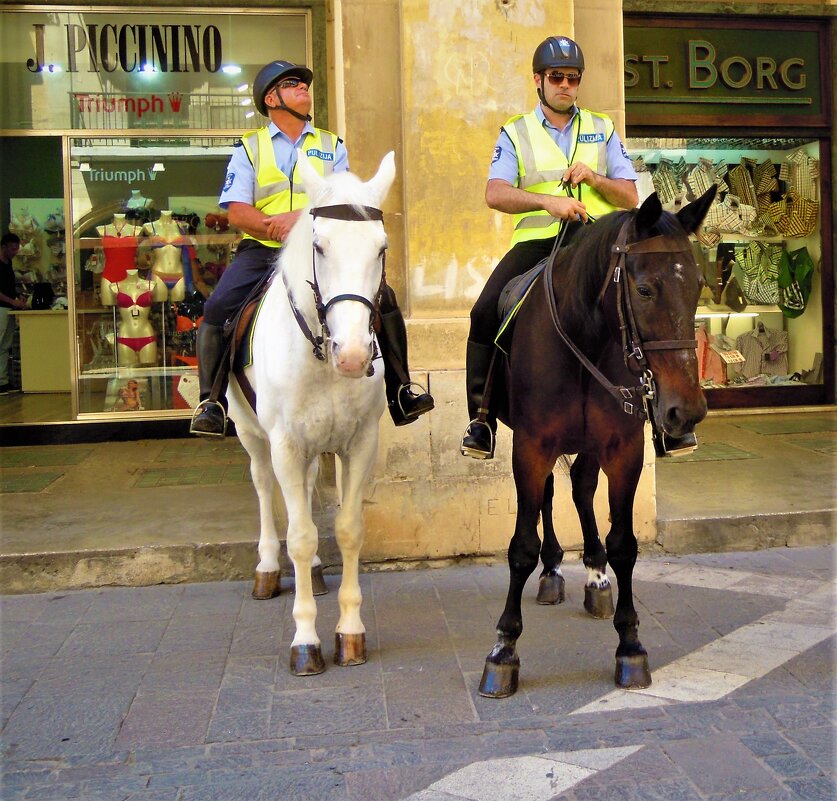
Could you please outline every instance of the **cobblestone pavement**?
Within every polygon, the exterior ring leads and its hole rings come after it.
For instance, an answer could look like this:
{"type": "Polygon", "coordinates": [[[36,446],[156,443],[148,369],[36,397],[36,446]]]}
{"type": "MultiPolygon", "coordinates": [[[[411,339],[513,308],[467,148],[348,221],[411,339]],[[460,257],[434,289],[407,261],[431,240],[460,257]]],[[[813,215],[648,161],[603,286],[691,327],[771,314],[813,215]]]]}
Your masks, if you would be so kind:
{"type": "MultiPolygon", "coordinates": [[[[682,557],[640,557],[635,588],[643,642],[649,652],[655,682],[646,692],[616,692],[612,682],[616,636],[610,622],[593,620],[582,609],[584,572],[578,561],[566,565],[568,602],[558,607],[537,606],[531,579],[525,597],[520,691],[503,701],[481,699],[476,690],[505,596],[508,572],[502,564],[362,575],[370,661],[305,679],[291,677],[286,666],[293,629],[291,592],[265,603],[252,600],[245,582],[86,590],[2,598],[2,799],[50,801],[361,801],[550,801],[813,801],[834,799],[835,548],[813,547],[682,557]]],[[[319,598],[318,626],[327,663],[332,656],[339,576],[328,576],[330,594],[319,598]]]]}

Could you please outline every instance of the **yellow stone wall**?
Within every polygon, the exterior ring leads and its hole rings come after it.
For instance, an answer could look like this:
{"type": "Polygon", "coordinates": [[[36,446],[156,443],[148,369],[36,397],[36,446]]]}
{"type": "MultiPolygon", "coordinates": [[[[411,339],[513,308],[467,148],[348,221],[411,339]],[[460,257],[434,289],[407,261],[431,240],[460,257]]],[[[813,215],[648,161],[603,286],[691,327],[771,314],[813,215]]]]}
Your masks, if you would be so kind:
{"type": "MultiPolygon", "coordinates": [[[[332,94],[330,111],[331,125],[347,141],[353,171],[364,177],[371,175],[385,152],[395,149],[399,176],[384,207],[390,246],[386,270],[407,316],[413,378],[430,386],[437,408],[413,425],[395,429],[386,413],[381,424],[381,445],[366,504],[367,535],[362,558],[375,561],[497,554],[506,549],[513,530],[516,498],[510,465],[511,433],[501,429],[495,461],[479,463],[458,455],[459,438],[467,420],[464,395],[464,356],[470,308],[498,259],[506,252],[511,234],[511,218],[487,209],[483,196],[493,147],[501,124],[511,115],[534,108],[537,101],[530,70],[533,49],[549,34],[566,34],[579,40],[588,62],[579,102],[612,115],[620,130],[624,130],[622,75],[621,3],[608,0],[587,2],[528,0],[330,0],[332,94]]],[[[653,451],[646,450],[646,466],[636,501],[635,524],[641,542],[655,538],[655,519],[653,451]]],[[[581,532],[572,506],[568,476],[557,472],[555,505],[559,536],[565,549],[581,547],[581,532]]],[[[606,482],[603,477],[595,502],[603,537],[607,532],[606,482]]]]}

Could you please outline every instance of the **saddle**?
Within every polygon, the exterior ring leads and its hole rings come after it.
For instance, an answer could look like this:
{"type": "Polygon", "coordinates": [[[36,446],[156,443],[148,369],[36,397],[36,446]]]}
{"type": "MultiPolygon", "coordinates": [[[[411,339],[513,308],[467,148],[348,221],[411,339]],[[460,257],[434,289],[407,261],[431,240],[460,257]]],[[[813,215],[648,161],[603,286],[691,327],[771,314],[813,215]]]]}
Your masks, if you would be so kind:
{"type": "Polygon", "coordinates": [[[551,258],[546,256],[528,271],[510,280],[501,292],[498,303],[498,317],[502,322],[494,341],[496,346],[507,355],[510,347],[516,317],[525,299],[528,295],[537,279],[543,272],[551,258]]]}
{"type": "Polygon", "coordinates": [[[233,318],[227,321],[224,327],[225,344],[222,358],[210,394],[210,400],[217,403],[225,384],[225,378],[230,372],[235,376],[246,399],[255,413],[256,409],[256,394],[245,374],[244,369],[252,364],[252,332],[267,291],[271,284],[275,273],[271,273],[252,290],[233,318]]]}

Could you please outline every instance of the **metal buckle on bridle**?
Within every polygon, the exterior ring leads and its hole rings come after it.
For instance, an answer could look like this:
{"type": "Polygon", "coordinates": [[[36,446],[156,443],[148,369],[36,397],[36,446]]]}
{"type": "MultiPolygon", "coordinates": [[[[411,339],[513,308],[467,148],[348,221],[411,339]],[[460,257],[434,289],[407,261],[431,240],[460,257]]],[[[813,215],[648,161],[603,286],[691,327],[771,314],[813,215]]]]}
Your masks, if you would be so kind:
{"type": "Polygon", "coordinates": [[[640,383],[643,393],[643,397],[647,400],[653,400],[656,396],[656,388],[652,371],[647,369],[646,369],[640,378],[640,383]]]}

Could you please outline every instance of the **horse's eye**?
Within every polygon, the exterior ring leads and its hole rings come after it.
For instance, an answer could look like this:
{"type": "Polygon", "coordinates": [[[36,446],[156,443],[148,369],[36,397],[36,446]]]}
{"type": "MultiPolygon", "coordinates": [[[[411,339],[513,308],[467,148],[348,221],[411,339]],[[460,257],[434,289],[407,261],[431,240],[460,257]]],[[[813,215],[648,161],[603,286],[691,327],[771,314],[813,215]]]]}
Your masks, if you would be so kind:
{"type": "Polygon", "coordinates": [[[649,298],[653,297],[653,290],[649,286],[645,285],[638,285],[637,290],[638,294],[642,297],[649,298]]]}
{"type": "Polygon", "coordinates": [[[317,242],[314,242],[313,247],[317,254],[321,256],[324,256],[324,250],[322,246],[317,242]]]}

